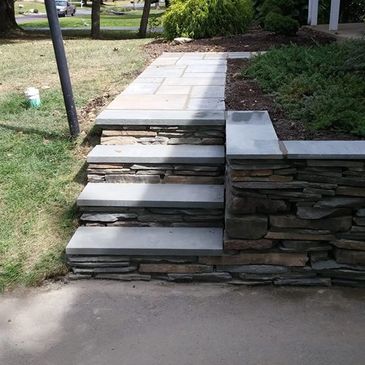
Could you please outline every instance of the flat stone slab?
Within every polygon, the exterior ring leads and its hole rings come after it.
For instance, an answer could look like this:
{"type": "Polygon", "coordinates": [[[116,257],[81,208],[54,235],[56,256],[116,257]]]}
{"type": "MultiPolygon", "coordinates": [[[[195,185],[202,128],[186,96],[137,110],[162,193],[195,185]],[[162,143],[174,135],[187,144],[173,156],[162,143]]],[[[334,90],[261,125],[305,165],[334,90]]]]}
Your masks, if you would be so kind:
{"type": "Polygon", "coordinates": [[[197,228],[143,227],[79,227],[66,247],[66,255],[162,255],[197,256],[201,255],[210,256],[216,256],[222,254],[223,246],[223,230],[219,228],[197,228]]]}
{"type": "Polygon", "coordinates": [[[94,183],[88,183],[77,199],[77,203],[80,208],[93,207],[105,207],[106,209],[122,207],[152,207],[175,208],[224,208],[224,187],[220,185],[205,185],[183,184],[140,184],[94,183]]]}
{"type": "Polygon", "coordinates": [[[365,159],[365,141],[360,141],[355,141],[284,141],[282,142],[286,150],[286,157],[292,159],[365,159]]]}
{"type": "Polygon", "coordinates": [[[219,86],[224,89],[226,80],[227,62],[227,56],[220,53],[213,57],[206,52],[198,53],[185,53],[176,53],[164,54],[154,61],[120,94],[107,106],[106,110],[127,110],[146,111],[157,110],[162,112],[167,111],[175,111],[198,110],[224,110],[224,95],[213,96],[212,91],[207,89],[207,96],[205,96],[205,90],[201,89],[200,95],[191,94],[194,87],[199,86],[211,87],[215,86],[219,86]],[[214,102],[213,98],[221,98],[214,102]],[[196,98],[202,99],[197,101],[196,98]]]}
{"type": "Polygon", "coordinates": [[[170,125],[174,126],[178,125],[211,126],[225,125],[225,112],[222,110],[213,111],[187,110],[182,111],[158,110],[103,110],[96,119],[96,125],[106,128],[116,127],[119,125],[152,125],[157,126],[159,125],[166,126],[170,125]]]}
{"type": "Polygon", "coordinates": [[[178,163],[195,165],[224,163],[225,159],[225,150],[223,146],[180,145],[169,146],[167,145],[142,145],[137,144],[133,145],[97,145],[89,154],[87,158],[88,163],[162,163],[178,163]]]}
{"type": "Polygon", "coordinates": [[[226,138],[227,158],[233,159],[246,158],[269,158],[273,159],[278,158],[283,158],[281,147],[271,121],[269,115],[266,111],[231,111],[227,113],[226,130],[226,138]]]}

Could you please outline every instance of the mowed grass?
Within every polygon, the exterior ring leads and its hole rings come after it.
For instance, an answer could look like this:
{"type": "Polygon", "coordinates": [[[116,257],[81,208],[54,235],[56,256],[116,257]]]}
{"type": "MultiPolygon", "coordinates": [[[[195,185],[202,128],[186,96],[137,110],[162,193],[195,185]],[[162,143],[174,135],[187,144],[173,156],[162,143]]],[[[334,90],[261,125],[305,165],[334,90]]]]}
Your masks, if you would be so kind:
{"type": "Polygon", "coordinates": [[[43,13],[45,12],[45,8],[44,1],[16,1],[15,4],[15,12],[16,16],[21,15],[28,12],[32,9],[37,9],[39,13],[43,13]]]}
{"type": "MultiPolygon", "coordinates": [[[[84,183],[82,168],[89,148],[82,139],[92,126],[92,122],[85,122],[81,126],[83,133],[81,137],[75,141],[69,140],[68,127],[51,42],[47,40],[27,41],[14,41],[10,43],[0,43],[0,53],[4,62],[0,63],[0,153],[1,157],[0,162],[0,290],[18,285],[34,285],[46,278],[61,274],[67,271],[63,256],[65,247],[77,224],[75,200],[84,183]],[[38,110],[27,109],[24,102],[23,91],[28,86],[38,87],[41,91],[42,107],[38,110]]],[[[107,92],[112,94],[122,90],[144,66],[146,61],[141,47],[148,40],[99,41],[84,40],[65,40],[76,103],[78,110],[86,105],[90,100],[107,92]]]]}
{"type": "MultiPolygon", "coordinates": [[[[123,15],[111,15],[101,14],[101,27],[139,27],[142,11],[137,10],[135,11],[130,11],[123,15]]],[[[61,27],[82,28],[91,28],[91,16],[86,16],[64,17],[59,18],[60,23],[61,27]]],[[[47,19],[39,19],[20,24],[21,27],[32,28],[48,28],[48,23],[47,19]]],[[[163,11],[159,10],[152,10],[150,15],[149,22],[151,25],[154,22],[162,15],[163,11]]]]}

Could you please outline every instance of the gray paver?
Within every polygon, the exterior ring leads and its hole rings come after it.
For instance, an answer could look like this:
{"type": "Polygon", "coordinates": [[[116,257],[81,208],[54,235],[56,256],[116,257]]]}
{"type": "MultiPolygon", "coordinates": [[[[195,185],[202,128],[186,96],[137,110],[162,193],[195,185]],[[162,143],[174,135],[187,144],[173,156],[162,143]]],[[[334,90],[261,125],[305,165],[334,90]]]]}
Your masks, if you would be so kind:
{"type": "Polygon", "coordinates": [[[225,125],[225,115],[224,111],[189,111],[147,110],[103,110],[96,119],[96,125],[106,128],[109,127],[114,127],[120,125],[225,125]]]}
{"type": "Polygon", "coordinates": [[[125,95],[131,94],[136,95],[154,94],[161,84],[157,83],[144,83],[140,82],[142,83],[133,83],[128,86],[123,92],[122,94],[125,95]]]}
{"type": "Polygon", "coordinates": [[[225,104],[223,99],[221,98],[191,98],[188,100],[187,109],[190,110],[225,110],[225,104]]]}
{"type": "Polygon", "coordinates": [[[281,147],[271,121],[269,115],[266,111],[250,111],[246,112],[227,112],[226,131],[227,158],[283,158],[283,154],[280,147],[281,147]]]}
{"type": "MultiPolygon", "coordinates": [[[[205,52],[181,53],[175,52],[173,53],[165,53],[154,61],[120,94],[107,106],[106,110],[121,110],[136,111],[130,117],[133,121],[137,120],[141,111],[162,111],[160,115],[167,111],[179,111],[202,110],[212,111],[217,110],[224,110],[224,90],[226,78],[227,62],[228,53],[213,53],[205,52]],[[213,89],[195,88],[192,94],[192,87],[221,87],[213,89]]],[[[96,119],[104,119],[105,111],[96,119]]],[[[190,123],[186,120],[186,124],[197,124],[190,123]]],[[[169,118],[161,118],[165,120],[169,118]]]]}
{"type": "Polygon", "coordinates": [[[365,141],[282,141],[283,144],[287,152],[287,158],[300,159],[306,159],[310,158],[321,159],[365,159],[365,141]]]}
{"type": "Polygon", "coordinates": [[[224,98],[225,92],[225,87],[223,86],[193,86],[190,94],[192,98],[193,97],[210,98],[212,97],[215,98],[224,98]]]}
{"type": "Polygon", "coordinates": [[[87,158],[87,163],[185,163],[194,165],[224,163],[225,159],[225,153],[224,146],[212,146],[190,145],[142,145],[137,144],[133,145],[97,145],[89,154],[87,158]]]}
{"type": "Polygon", "coordinates": [[[137,97],[135,95],[131,95],[119,94],[107,107],[107,109],[118,109],[151,110],[183,110],[187,100],[187,95],[145,95],[137,97]]]}
{"type": "Polygon", "coordinates": [[[193,77],[187,77],[185,78],[168,78],[164,81],[163,85],[180,85],[201,86],[207,86],[211,85],[212,86],[216,86],[225,85],[225,77],[199,77],[201,78],[193,77]]]}
{"type": "Polygon", "coordinates": [[[177,208],[223,208],[224,198],[224,187],[219,185],[170,184],[123,184],[105,183],[101,184],[97,183],[88,183],[79,196],[77,203],[80,208],[87,207],[103,207],[107,208],[124,207],[154,207],[177,208]]]}
{"type": "Polygon", "coordinates": [[[79,227],[66,248],[66,254],[71,255],[183,255],[187,256],[192,255],[218,255],[222,254],[223,230],[219,228],[198,228],[142,227],[79,227]]]}
{"type": "Polygon", "coordinates": [[[168,95],[172,94],[177,95],[187,95],[189,94],[192,87],[191,86],[179,85],[175,85],[167,86],[169,85],[164,85],[160,87],[159,87],[157,91],[156,90],[156,95],[160,95],[158,94],[164,95],[168,95]]]}
{"type": "Polygon", "coordinates": [[[227,66],[225,65],[191,65],[187,67],[185,72],[190,73],[225,73],[227,70],[227,66]]]}

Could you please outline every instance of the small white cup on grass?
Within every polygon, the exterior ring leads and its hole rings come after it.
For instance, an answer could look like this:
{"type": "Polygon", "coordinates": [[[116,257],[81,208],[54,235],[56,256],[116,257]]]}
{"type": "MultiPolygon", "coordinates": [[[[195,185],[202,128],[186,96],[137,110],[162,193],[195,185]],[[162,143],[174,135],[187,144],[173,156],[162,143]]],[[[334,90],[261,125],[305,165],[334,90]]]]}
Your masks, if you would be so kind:
{"type": "Polygon", "coordinates": [[[27,99],[27,103],[30,108],[39,108],[41,104],[40,96],[38,88],[30,87],[25,90],[25,95],[27,99]]]}

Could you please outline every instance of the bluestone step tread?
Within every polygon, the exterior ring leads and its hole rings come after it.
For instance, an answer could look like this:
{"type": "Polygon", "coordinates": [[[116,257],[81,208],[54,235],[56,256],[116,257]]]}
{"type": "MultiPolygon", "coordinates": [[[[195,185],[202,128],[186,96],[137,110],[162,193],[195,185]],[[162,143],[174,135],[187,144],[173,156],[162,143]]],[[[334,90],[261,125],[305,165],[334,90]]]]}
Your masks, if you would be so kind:
{"type": "Polygon", "coordinates": [[[222,254],[223,242],[223,230],[220,228],[194,228],[190,227],[186,228],[154,227],[79,227],[66,247],[66,255],[169,255],[192,256],[205,255],[216,256],[222,254]]]}
{"type": "Polygon", "coordinates": [[[225,126],[225,112],[223,111],[178,110],[110,110],[106,109],[99,114],[96,119],[96,125],[106,128],[115,127],[125,125],[140,125],[167,126],[171,125],[196,126],[225,126]]]}
{"type": "Polygon", "coordinates": [[[214,145],[210,146],[192,145],[177,145],[173,146],[163,145],[142,145],[136,144],[134,145],[97,145],[89,154],[87,158],[87,163],[164,163],[203,164],[224,163],[225,159],[225,151],[224,146],[220,146],[214,145]]]}
{"type": "Polygon", "coordinates": [[[137,184],[133,183],[129,184],[105,183],[88,183],[80,195],[77,201],[79,207],[104,207],[108,208],[115,207],[153,207],[176,208],[223,208],[224,204],[224,186],[220,185],[168,184],[137,184]]]}

